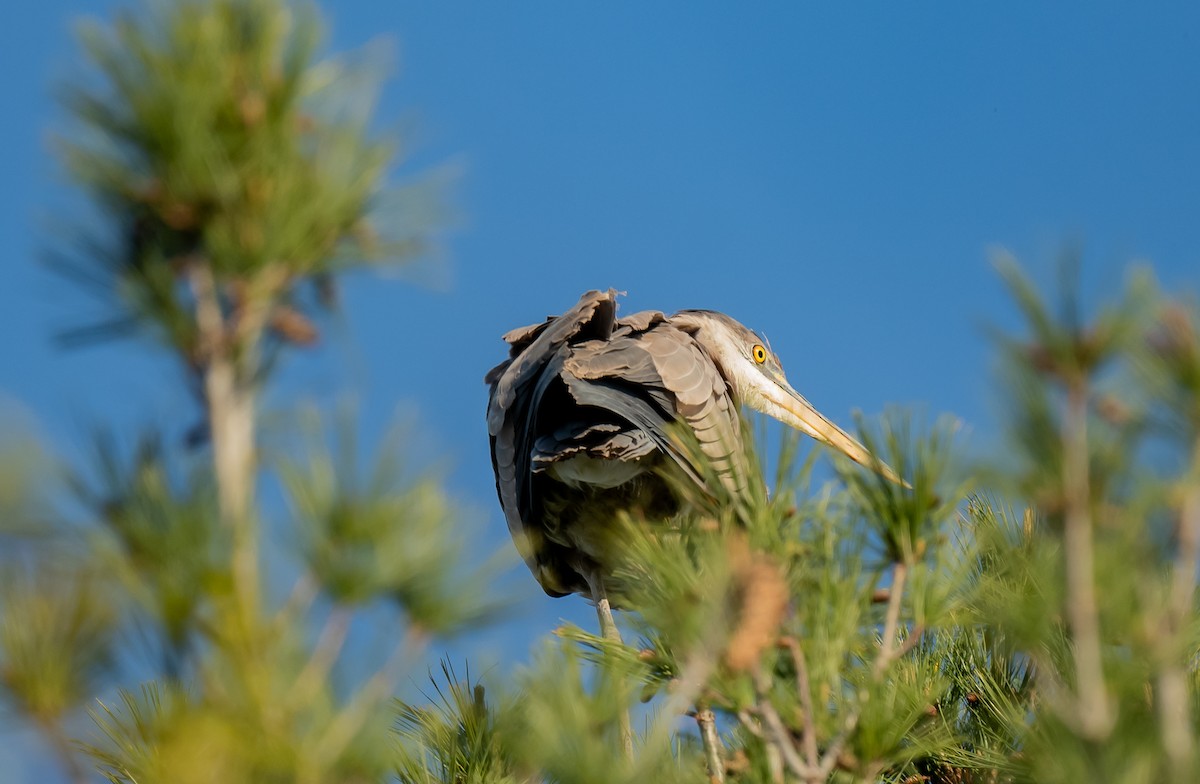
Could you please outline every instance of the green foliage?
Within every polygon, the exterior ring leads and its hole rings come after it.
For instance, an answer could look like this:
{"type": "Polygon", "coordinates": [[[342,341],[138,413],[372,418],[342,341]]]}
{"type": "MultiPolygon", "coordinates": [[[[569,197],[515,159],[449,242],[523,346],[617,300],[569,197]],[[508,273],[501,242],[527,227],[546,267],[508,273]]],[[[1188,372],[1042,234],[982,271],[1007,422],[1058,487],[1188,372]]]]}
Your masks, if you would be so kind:
{"type": "MultiPolygon", "coordinates": [[[[281,689],[270,694],[279,701],[259,706],[242,695],[212,691],[202,696],[168,684],[144,684],[139,693],[121,692],[118,706],[101,701],[91,714],[100,734],[99,743],[86,747],[101,773],[114,784],[132,784],[136,782],[285,781],[310,782],[379,780],[392,765],[392,754],[384,732],[376,726],[353,744],[331,751],[321,742],[338,719],[329,706],[302,708],[281,689]]],[[[382,712],[371,719],[384,721],[382,712]]]]}
{"type": "Polygon", "coordinates": [[[64,86],[61,98],[74,123],[57,141],[65,166],[105,215],[113,231],[83,240],[82,257],[62,256],[57,263],[117,309],[107,320],[67,334],[81,340],[148,328],[188,362],[201,365],[212,348],[195,313],[195,267],[199,262],[216,279],[224,305],[240,313],[238,338],[253,340],[260,329],[284,344],[308,344],[317,337],[298,283],[314,283],[317,302],[329,302],[334,274],[358,266],[410,261],[424,250],[430,220],[437,215],[427,192],[385,188],[386,171],[397,149],[396,141],[370,133],[380,68],[367,57],[318,58],[323,28],[312,8],[279,0],[178,0],[120,12],[112,25],[90,20],[78,28],[90,72],[64,86]]]}
{"type": "Polygon", "coordinates": [[[310,432],[307,446],[300,450],[304,463],[284,457],[280,471],[297,524],[302,554],[306,567],[336,603],[352,605],[387,597],[406,610],[412,623],[430,632],[445,633],[486,618],[502,604],[488,584],[496,575],[495,564],[478,567],[469,572],[456,566],[466,562],[467,510],[451,498],[436,475],[416,476],[403,465],[401,432],[395,430],[370,460],[369,474],[358,476],[359,450],[350,421],[334,432],[335,448],[329,449],[322,443],[320,417],[314,413],[307,418],[310,432]]]}
{"type": "Polygon", "coordinates": [[[73,124],[58,142],[63,162],[108,224],[57,262],[116,311],[105,321],[67,337],[96,338],[138,330],[158,335],[185,370],[202,418],[183,445],[151,428],[136,442],[108,435],[96,439],[93,463],[70,473],[69,490],[79,504],[44,504],[24,487],[68,495],[27,457],[0,485],[4,579],[0,583],[0,680],[5,706],[44,731],[74,781],[89,780],[80,747],[111,782],[377,781],[397,764],[389,727],[391,693],[432,634],[447,634],[484,621],[499,601],[477,587],[489,570],[462,580],[463,511],[434,476],[412,472],[399,464],[400,442],[386,445],[373,469],[361,473],[315,438],[294,448],[285,462],[264,460],[256,403],[282,346],[305,346],[318,338],[313,311],[333,304],[333,275],[356,266],[411,261],[432,231],[430,193],[385,186],[396,143],[370,132],[377,77],[367,59],[318,57],[323,26],[311,9],[279,0],[179,0],[121,13],[114,24],[86,23],[79,31],[90,68],[62,91],[73,124]],[[287,541],[303,544],[281,551],[263,532],[270,513],[255,498],[258,486],[280,479],[292,492],[287,541]],[[367,615],[395,645],[360,655],[354,621],[367,615]],[[90,707],[98,733],[74,745],[66,733],[82,707],[90,707]],[[273,596],[288,579],[295,583],[283,602],[273,596]]]}
{"type": "Polygon", "coordinates": [[[65,563],[33,571],[18,565],[0,575],[0,685],[9,702],[39,725],[53,726],[96,693],[114,666],[114,636],[117,609],[109,599],[103,577],[75,564],[65,563]]]}
{"type": "Polygon", "coordinates": [[[46,485],[45,478],[53,467],[37,437],[23,428],[24,424],[16,414],[0,409],[0,428],[5,434],[5,441],[0,447],[0,563],[9,560],[14,553],[19,554],[28,542],[43,540],[54,533],[45,493],[46,485]]]}
{"type": "Polygon", "coordinates": [[[229,585],[228,567],[230,544],[225,531],[212,525],[217,513],[210,471],[203,465],[190,467],[182,481],[170,475],[164,446],[160,437],[148,436],[138,443],[126,467],[112,436],[97,437],[96,469],[99,476],[93,488],[84,478],[75,480],[78,492],[100,526],[90,547],[105,571],[120,581],[124,591],[145,617],[141,625],[157,640],[165,673],[177,676],[201,621],[205,596],[226,593],[229,585]]]}
{"type": "Polygon", "coordinates": [[[452,665],[443,662],[441,667],[444,685],[434,677],[430,678],[436,697],[427,705],[401,704],[397,726],[403,742],[398,764],[399,781],[416,784],[514,784],[526,779],[516,773],[517,767],[509,752],[508,745],[501,737],[502,722],[498,716],[513,710],[511,705],[498,708],[488,703],[485,687],[480,681],[472,683],[469,670],[460,681],[452,665]]]}

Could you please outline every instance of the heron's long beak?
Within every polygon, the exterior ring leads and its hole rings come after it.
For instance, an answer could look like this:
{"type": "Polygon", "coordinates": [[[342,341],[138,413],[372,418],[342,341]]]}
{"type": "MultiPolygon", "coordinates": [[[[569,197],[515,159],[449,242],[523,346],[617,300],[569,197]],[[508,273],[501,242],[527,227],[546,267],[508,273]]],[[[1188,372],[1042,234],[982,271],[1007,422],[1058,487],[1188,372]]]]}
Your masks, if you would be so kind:
{"type": "Polygon", "coordinates": [[[873,470],[894,483],[907,487],[912,487],[890,467],[874,456],[859,442],[825,417],[782,378],[772,378],[773,383],[763,385],[763,391],[768,407],[767,413],[784,423],[836,449],[855,462],[873,470]]]}

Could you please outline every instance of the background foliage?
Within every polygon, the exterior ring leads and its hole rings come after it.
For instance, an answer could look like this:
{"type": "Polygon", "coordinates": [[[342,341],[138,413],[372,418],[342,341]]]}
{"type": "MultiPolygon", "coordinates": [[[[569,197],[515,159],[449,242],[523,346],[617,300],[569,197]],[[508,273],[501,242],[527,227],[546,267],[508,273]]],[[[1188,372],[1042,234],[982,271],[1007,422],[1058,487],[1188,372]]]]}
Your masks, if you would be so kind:
{"type": "Polygon", "coordinates": [[[863,441],[911,481],[910,491],[843,464],[835,482],[814,484],[807,445],[786,438],[770,489],[738,499],[691,498],[690,512],[673,521],[615,520],[629,556],[617,569],[627,645],[569,626],[546,638],[523,671],[484,682],[446,663],[424,702],[394,703],[397,680],[417,667],[429,640],[489,621],[498,609],[490,566],[464,563],[464,511],[436,476],[407,468],[401,434],[364,462],[350,421],[297,406],[284,439],[266,438],[259,410],[280,358],[315,341],[344,272],[410,263],[427,247],[439,210],[426,190],[389,190],[387,175],[397,146],[372,131],[372,72],[354,57],[324,57],[316,13],[278,0],[181,0],[83,26],[80,37],[92,69],[62,92],[73,123],[58,145],[63,162],[102,217],[53,259],[55,267],[109,306],[108,316],[63,335],[70,342],[141,334],[176,359],[181,381],[195,394],[197,423],[184,444],[157,432],[98,434],[91,464],[61,467],[31,444],[7,439],[0,494],[0,699],[13,716],[43,732],[74,781],[597,781],[1194,781],[1198,778],[1195,582],[1200,538],[1200,323],[1195,306],[1160,294],[1144,271],[1113,304],[1090,315],[1075,301],[1070,258],[1056,302],[1046,302],[1009,259],[997,264],[1028,324],[1025,335],[997,335],[1008,439],[980,464],[956,443],[956,422],[925,424],[898,413],[861,426],[863,441]],[[348,630],[360,618],[387,622],[390,642],[364,669],[346,648],[348,630]],[[633,752],[621,751],[621,717],[633,708],[633,752]],[[278,491],[287,510],[276,524],[264,495],[278,491]]]}

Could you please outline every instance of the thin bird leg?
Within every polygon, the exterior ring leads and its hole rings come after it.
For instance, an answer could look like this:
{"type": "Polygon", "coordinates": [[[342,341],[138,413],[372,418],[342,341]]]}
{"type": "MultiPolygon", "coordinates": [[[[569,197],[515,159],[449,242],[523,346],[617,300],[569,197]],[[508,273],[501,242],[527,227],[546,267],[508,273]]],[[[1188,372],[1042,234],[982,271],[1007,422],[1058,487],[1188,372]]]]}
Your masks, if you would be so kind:
{"type": "MultiPolygon", "coordinates": [[[[585,573],[597,612],[602,637],[609,641],[624,644],[615,622],[605,588],[603,578],[598,571],[593,569],[585,573]]],[[[633,732],[628,708],[619,711],[618,720],[622,750],[627,759],[633,760],[633,732]]]]}
{"type": "Polygon", "coordinates": [[[611,607],[604,584],[603,577],[595,570],[591,570],[586,577],[596,609],[600,628],[601,635],[606,639],[614,642],[623,644],[623,640],[617,627],[613,616],[611,607]]]}

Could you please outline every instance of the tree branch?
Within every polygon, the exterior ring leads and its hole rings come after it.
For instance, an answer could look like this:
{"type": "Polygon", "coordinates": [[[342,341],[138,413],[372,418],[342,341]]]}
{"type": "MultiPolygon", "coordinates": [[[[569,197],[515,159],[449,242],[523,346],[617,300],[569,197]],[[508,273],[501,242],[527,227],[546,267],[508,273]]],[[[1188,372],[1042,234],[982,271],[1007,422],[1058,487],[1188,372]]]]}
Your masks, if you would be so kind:
{"type": "Polygon", "coordinates": [[[74,784],[88,784],[89,780],[88,774],[61,725],[56,719],[47,719],[38,723],[66,770],[69,780],[74,784]]]}
{"type": "Polygon", "coordinates": [[[1193,447],[1190,471],[1184,480],[1185,487],[1177,534],[1177,542],[1165,623],[1164,643],[1167,648],[1157,680],[1157,704],[1164,751],[1177,775],[1183,776],[1194,755],[1190,698],[1186,672],[1180,662],[1180,635],[1193,613],[1197,571],[1200,560],[1200,438],[1193,447]]]}
{"type": "Polygon", "coordinates": [[[847,743],[857,726],[860,715],[857,711],[847,719],[842,731],[831,743],[823,755],[817,777],[813,782],[821,782],[826,780],[837,765],[839,758],[847,743]]]}
{"type": "Polygon", "coordinates": [[[755,737],[763,741],[767,757],[768,766],[773,784],[784,784],[784,778],[783,765],[779,749],[766,737],[760,725],[750,714],[746,709],[738,711],[737,716],[743,727],[755,737]]]}
{"type": "Polygon", "coordinates": [[[318,763],[317,770],[326,770],[348,746],[370,716],[372,710],[391,694],[402,667],[416,651],[423,646],[428,636],[423,630],[413,627],[406,633],[402,642],[396,646],[387,660],[356,693],[331,722],[324,735],[317,744],[314,756],[318,763]]]}
{"type": "Polygon", "coordinates": [[[900,612],[907,575],[908,565],[903,561],[898,561],[894,567],[892,584],[889,589],[889,594],[884,626],[882,634],[880,651],[875,661],[874,672],[877,678],[881,677],[887,666],[899,656],[897,639],[900,612]]]}
{"type": "Polygon", "coordinates": [[[760,698],[757,710],[763,721],[771,737],[768,741],[779,749],[788,768],[797,776],[807,782],[819,782],[823,777],[818,778],[818,770],[807,765],[798,753],[787,729],[779,715],[769,700],[760,698]]]}
{"type": "Polygon", "coordinates": [[[257,534],[251,513],[254,479],[253,459],[254,445],[254,405],[251,374],[239,373],[233,356],[238,347],[231,345],[228,325],[223,313],[217,284],[210,264],[201,258],[189,266],[190,283],[195,301],[195,315],[199,336],[200,361],[210,432],[219,508],[223,524],[231,531],[233,549],[232,564],[234,584],[243,612],[253,616],[258,610],[258,573],[257,534]]]}
{"type": "Polygon", "coordinates": [[[338,605],[331,611],[319,635],[310,658],[296,680],[293,693],[298,704],[307,704],[315,694],[321,683],[332,668],[342,649],[348,630],[352,612],[347,607],[338,605]]]}
{"type": "Polygon", "coordinates": [[[805,656],[798,640],[790,636],[783,639],[783,644],[789,648],[796,668],[796,687],[801,702],[804,738],[804,749],[809,767],[817,767],[819,763],[819,754],[815,726],[815,712],[812,699],[811,685],[805,656]]]}
{"type": "Polygon", "coordinates": [[[273,618],[273,627],[277,629],[288,623],[294,622],[301,613],[305,612],[316,598],[318,591],[318,583],[312,572],[307,572],[296,580],[289,594],[273,618]]]}
{"type": "Polygon", "coordinates": [[[695,716],[703,745],[709,777],[711,784],[723,784],[725,777],[724,762],[722,756],[722,745],[715,726],[715,716],[712,710],[706,706],[697,710],[695,716]]]}

